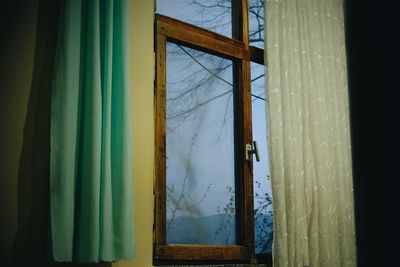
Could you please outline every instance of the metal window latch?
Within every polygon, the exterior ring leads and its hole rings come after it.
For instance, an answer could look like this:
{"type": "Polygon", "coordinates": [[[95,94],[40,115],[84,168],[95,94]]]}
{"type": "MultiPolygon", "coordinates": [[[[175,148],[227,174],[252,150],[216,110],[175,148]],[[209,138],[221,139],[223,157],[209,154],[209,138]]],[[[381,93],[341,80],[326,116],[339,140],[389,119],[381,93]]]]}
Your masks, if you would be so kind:
{"type": "Polygon", "coordinates": [[[246,149],[246,160],[251,161],[252,157],[252,154],[255,154],[256,158],[257,163],[258,162],[260,161],[260,157],[257,142],[255,141],[253,141],[252,144],[246,144],[245,151],[246,149]]]}

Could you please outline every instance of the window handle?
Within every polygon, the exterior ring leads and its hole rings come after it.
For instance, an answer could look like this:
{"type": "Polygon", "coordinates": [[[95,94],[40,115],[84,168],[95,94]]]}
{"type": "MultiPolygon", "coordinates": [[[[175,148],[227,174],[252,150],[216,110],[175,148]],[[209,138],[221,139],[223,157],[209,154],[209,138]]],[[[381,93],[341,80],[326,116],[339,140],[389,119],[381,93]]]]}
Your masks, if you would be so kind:
{"type": "Polygon", "coordinates": [[[255,141],[253,141],[252,144],[246,144],[246,160],[251,161],[252,157],[252,154],[255,154],[256,158],[257,163],[258,162],[260,161],[260,157],[257,142],[255,141]]]}

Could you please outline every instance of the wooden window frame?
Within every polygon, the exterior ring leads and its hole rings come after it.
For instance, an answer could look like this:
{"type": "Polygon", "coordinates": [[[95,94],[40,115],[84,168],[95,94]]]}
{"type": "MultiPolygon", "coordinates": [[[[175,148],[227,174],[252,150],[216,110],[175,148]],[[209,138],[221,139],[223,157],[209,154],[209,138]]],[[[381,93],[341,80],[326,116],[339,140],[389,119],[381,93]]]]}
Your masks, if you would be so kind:
{"type": "Polygon", "coordinates": [[[251,161],[245,160],[245,144],[252,144],[252,127],[250,61],[262,64],[264,51],[258,48],[249,46],[248,5],[247,0],[233,0],[232,11],[233,26],[233,39],[163,15],[155,14],[155,42],[156,64],[155,95],[155,174],[154,189],[155,203],[153,243],[153,259],[155,265],[169,264],[179,262],[207,261],[214,262],[249,262],[255,259],[254,244],[254,211],[253,182],[251,161]],[[233,64],[234,106],[235,168],[236,207],[237,217],[237,245],[206,245],[166,244],[166,93],[166,48],[167,42],[177,43],[198,50],[232,60],[233,64]]]}

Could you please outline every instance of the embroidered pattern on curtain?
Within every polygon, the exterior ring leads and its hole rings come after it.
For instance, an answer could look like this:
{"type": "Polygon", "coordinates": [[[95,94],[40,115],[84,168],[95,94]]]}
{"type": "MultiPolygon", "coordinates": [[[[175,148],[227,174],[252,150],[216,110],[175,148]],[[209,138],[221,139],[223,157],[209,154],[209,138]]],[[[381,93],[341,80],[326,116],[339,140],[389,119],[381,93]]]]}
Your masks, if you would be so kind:
{"type": "Polygon", "coordinates": [[[274,235],[273,256],[274,266],[285,267],[301,267],[356,266],[355,232],[349,118],[346,57],[342,0],[268,0],[266,4],[266,54],[268,85],[269,142],[271,158],[271,178],[273,197],[275,228],[274,235]]]}

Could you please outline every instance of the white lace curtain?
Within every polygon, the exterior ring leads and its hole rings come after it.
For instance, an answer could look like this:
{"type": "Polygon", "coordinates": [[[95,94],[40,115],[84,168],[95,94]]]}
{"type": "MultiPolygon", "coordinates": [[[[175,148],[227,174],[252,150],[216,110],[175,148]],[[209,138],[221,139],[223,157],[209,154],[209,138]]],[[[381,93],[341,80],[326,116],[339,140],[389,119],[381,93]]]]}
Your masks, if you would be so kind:
{"type": "Polygon", "coordinates": [[[274,206],[275,232],[273,251],[274,267],[301,267],[305,266],[318,267],[327,267],[356,266],[355,232],[349,118],[347,78],[344,30],[343,0],[266,0],[266,54],[268,85],[267,87],[269,127],[269,141],[271,157],[271,177],[274,206]]]}

